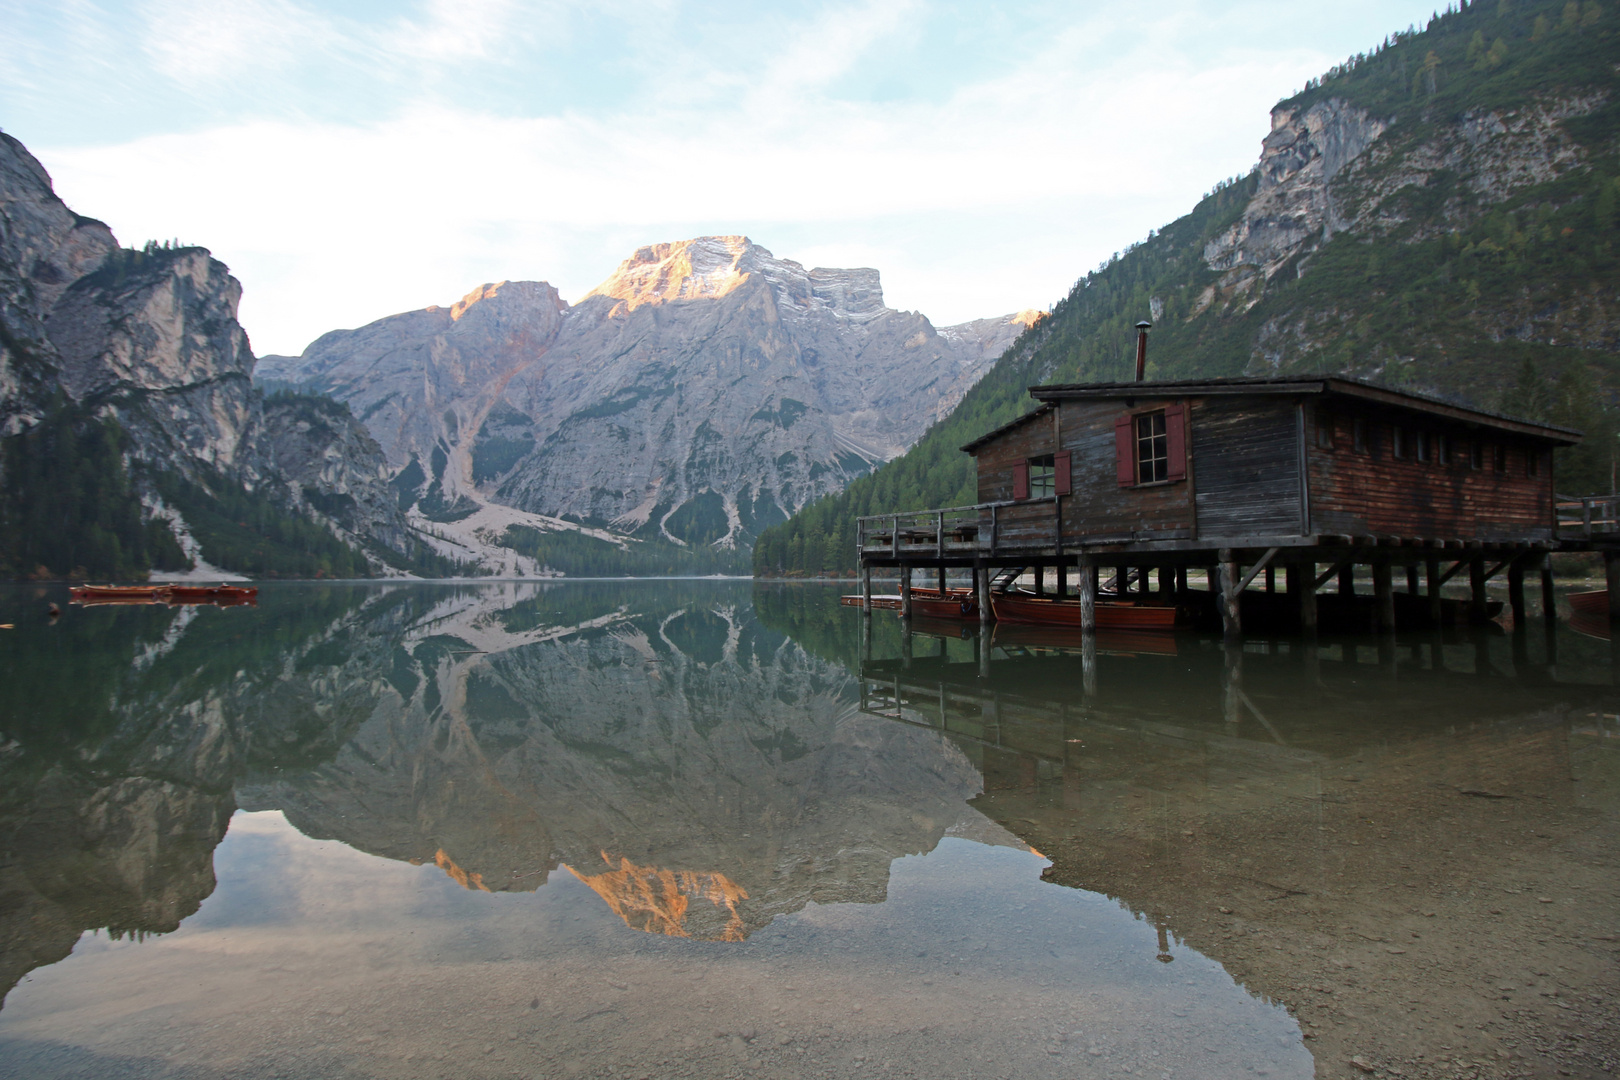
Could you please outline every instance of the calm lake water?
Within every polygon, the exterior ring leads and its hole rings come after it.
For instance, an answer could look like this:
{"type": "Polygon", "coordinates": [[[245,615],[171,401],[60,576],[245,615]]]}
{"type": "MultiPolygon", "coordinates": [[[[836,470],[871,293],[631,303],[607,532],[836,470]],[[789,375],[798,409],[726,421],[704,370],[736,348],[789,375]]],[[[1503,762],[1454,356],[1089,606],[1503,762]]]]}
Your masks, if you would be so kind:
{"type": "Polygon", "coordinates": [[[864,619],[825,586],[703,582],[265,586],[257,608],[67,607],[64,588],[0,589],[0,732],[0,1075],[38,1077],[1209,1077],[1610,1075],[1616,1067],[1620,705],[1607,641],[1568,630],[1397,639],[1252,640],[1233,653],[1206,636],[1100,637],[1092,656],[1066,637],[920,622],[908,636],[890,611],[864,619]]]}

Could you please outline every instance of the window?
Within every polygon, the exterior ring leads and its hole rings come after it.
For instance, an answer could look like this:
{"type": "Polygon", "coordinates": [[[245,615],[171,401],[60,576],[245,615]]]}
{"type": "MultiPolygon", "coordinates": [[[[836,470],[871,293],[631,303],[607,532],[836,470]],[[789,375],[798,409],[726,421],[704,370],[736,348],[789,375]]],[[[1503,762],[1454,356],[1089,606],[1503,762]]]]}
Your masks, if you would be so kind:
{"type": "Polygon", "coordinates": [[[1532,448],[1526,450],[1526,475],[1533,478],[1539,476],[1539,464],[1541,453],[1537,450],[1532,448]]]}
{"type": "Polygon", "coordinates": [[[1484,463],[1484,444],[1476,438],[1469,442],[1469,468],[1476,471],[1482,470],[1484,463]]]}
{"type": "Polygon", "coordinates": [[[1507,472],[1507,451],[1505,445],[1497,444],[1492,447],[1492,468],[1495,473],[1501,474],[1507,472]]]}
{"type": "Polygon", "coordinates": [[[1444,434],[1437,434],[1432,436],[1434,460],[1436,464],[1443,466],[1450,464],[1451,458],[1451,449],[1449,437],[1444,434]]]}
{"type": "MultiPolygon", "coordinates": [[[[1189,439],[1188,406],[1183,403],[1173,403],[1160,410],[1117,415],[1114,425],[1117,482],[1121,488],[1187,480],[1190,454],[1189,439]]],[[[1065,494],[1064,466],[1060,460],[1058,470],[1058,494],[1065,494]]]]}
{"type": "Polygon", "coordinates": [[[1429,437],[1426,433],[1419,432],[1411,434],[1411,439],[1414,459],[1420,463],[1427,463],[1430,459],[1429,437]]]}
{"type": "Polygon", "coordinates": [[[1054,455],[1050,454],[1029,459],[1029,498],[1045,498],[1055,494],[1055,472],[1054,455]]]}
{"type": "Polygon", "coordinates": [[[1316,427],[1316,444],[1318,448],[1330,450],[1334,448],[1334,432],[1336,423],[1335,419],[1331,414],[1324,412],[1318,412],[1316,427]]]}
{"type": "Polygon", "coordinates": [[[1409,456],[1409,435],[1405,428],[1395,426],[1392,432],[1392,453],[1394,458],[1404,460],[1409,456]]]}
{"type": "Polygon", "coordinates": [[[1352,422],[1352,447],[1355,453],[1369,454],[1368,424],[1366,419],[1357,417],[1352,422]]]}
{"type": "Polygon", "coordinates": [[[1165,411],[1157,411],[1138,415],[1135,419],[1136,473],[1138,483],[1152,483],[1169,479],[1169,442],[1165,411]]]}

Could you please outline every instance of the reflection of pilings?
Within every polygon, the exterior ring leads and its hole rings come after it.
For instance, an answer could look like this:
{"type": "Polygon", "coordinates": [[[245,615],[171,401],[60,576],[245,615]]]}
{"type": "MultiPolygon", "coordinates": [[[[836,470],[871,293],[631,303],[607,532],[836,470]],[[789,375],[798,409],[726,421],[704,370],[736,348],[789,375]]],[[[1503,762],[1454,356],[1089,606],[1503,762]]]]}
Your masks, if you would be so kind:
{"type": "Polygon", "coordinates": [[[903,667],[910,669],[913,657],[913,633],[910,619],[902,619],[900,623],[901,631],[901,658],[903,667]]]}
{"type": "Polygon", "coordinates": [[[1096,632],[1082,633],[1082,693],[1089,698],[1096,697],[1098,690],[1096,632]]]}
{"type": "Polygon", "coordinates": [[[1556,622],[1556,601],[1555,588],[1552,570],[1551,554],[1542,556],[1540,570],[1542,594],[1543,619],[1550,626],[1556,622]]]}
{"type": "Polygon", "coordinates": [[[1396,625],[1391,565],[1386,561],[1379,560],[1373,564],[1374,591],[1378,633],[1383,637],[1393,634],[1396,625]]]}
{"type": "Polygon", "coordinates": [[[990,675],[990,659],[991,643],[988,633],[982,632],[976,638],[976,649],[975,653],[977,664],[978,674],[981,679],[988,679],[990,675]]]}
{"type": "Polygon", "coordinates": [[[1242,695],[1242,674],[1243,652],[1240,641],[1228,640],[1224,648],[1223,691],[1223,709],[1225,722],[1230,725],[1237,725],[1240,720],[1240,706],[1242,695]]]}

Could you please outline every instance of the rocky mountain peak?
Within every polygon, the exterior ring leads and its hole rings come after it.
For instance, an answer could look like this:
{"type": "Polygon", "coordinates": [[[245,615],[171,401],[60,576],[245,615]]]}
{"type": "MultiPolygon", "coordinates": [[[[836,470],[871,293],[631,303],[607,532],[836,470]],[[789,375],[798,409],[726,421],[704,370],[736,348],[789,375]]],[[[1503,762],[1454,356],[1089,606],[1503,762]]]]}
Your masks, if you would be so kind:
{"type": "Polygon", "coordinates": [[[669,243],[660,243],[642,247],[585,297],[603,296],[619,300],[626,311],[648,304],[659,304],[679,300],[723,297],[738,288],[763,260],[775,261],[770,252],[756,246],[746,236],[710,236],[669,243]]]}

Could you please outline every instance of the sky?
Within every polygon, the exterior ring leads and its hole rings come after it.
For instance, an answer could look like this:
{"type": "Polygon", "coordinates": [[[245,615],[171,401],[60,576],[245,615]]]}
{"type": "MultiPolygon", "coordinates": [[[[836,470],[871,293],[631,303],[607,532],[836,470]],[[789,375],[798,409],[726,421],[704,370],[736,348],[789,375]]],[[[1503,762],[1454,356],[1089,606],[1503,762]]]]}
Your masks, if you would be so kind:
{"type": "Polygon", "coordinates": [[[73,210],[106,221],[127,247],[165,238],[208,247],[244,284],[240,316],[258,354],[297,353],[321,333],[456,299],[485,281],[546,280],[575,302],[642,245],[703,235],[736,233],[804,266],[877,267],[890,306],[924,312],[937,326],[1055,304],[1086,271],[1184,213],[1219,182],[1254,166],[1272,106],[1333,65],[1432,15],[1434,0],[1300,0],[729,2],[573,0],[144,0],[0,0],[0,126],[36,154],[73,210]]]}

